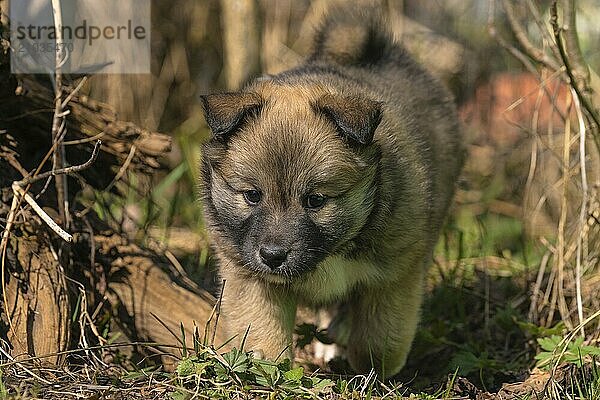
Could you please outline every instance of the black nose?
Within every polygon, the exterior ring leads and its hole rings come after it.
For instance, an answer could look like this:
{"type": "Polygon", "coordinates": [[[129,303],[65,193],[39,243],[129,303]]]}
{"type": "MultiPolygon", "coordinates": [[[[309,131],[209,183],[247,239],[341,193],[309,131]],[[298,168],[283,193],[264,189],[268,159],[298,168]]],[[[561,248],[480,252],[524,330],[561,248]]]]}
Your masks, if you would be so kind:
{"type": "Polygon", "coordinates": [[[260,256],[263,262],[272,269],[276,269],[278,267],[284,262],[287,257],[288,251],[284,248],[276,245],[272,245],[268,244],[261,247],[259,251],[260,256]]]}

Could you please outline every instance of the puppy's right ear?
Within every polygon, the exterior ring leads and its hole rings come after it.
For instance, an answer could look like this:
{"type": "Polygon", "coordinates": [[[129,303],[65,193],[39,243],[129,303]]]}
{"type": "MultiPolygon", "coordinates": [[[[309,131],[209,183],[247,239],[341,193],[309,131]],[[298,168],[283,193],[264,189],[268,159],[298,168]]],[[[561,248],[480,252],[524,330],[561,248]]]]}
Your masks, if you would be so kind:
{"type": "Polygon", "coordinates": [[[237,93],[212,94],[200,96],[204,111],[206,121],[216,139],[222,140],[226,140],[237,130],[249,116],[259,111],[262,105],[262,99],[258,94],[252,93],[237,93]]]}

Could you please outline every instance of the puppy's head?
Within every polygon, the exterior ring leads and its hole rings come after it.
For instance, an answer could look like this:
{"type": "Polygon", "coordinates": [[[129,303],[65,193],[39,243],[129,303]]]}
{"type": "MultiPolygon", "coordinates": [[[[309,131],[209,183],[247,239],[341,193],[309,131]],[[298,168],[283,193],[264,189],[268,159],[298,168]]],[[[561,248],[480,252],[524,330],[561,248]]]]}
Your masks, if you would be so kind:
{"type": "Polygon", "coordinates": [[[206,120],[213,133],[213,138],[203,149],[203,187],[205,214],[220,250],[239,268],[274,282],[286,282],[318,267],[319,261],[343,248],[359,235],[375,204],[379,150],[373,142],[373,135],[381,119],[381,103],[363,97],[335,95],[321,90],[309,90],[285,87],[273,87],[249,93],[216,94],[202,97],[206,120]]]}

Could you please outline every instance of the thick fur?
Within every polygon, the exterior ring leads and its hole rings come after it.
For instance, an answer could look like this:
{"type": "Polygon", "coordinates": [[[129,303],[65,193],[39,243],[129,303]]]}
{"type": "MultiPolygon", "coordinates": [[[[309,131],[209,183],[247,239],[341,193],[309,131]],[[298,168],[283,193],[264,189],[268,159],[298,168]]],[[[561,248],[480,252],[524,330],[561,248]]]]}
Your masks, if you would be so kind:
{"type": "Polygon", "coordinates": [[[450,94],[402,49],[383,28],[386,22],[374,12],[359,14],[336,9],[326,18],[316,33],[314,51],[303,65],[274,76],[262,77],[246,86],[241,92],[202,96],[206,117],[215,137],[204,147],[202,188],[206,218],[225,285],[221,310],[228,334],[242,336],[250,325],[246,347],[261,351],[271,359],[290,349],[297,305],[341,304],[332,329],[355,371],[364,372],[374,367],[382,375],[391,376],[404,366],[418,322],[425,274],[462,165],[462,149],[455,108],[450,94]],[[265,246],[277,246],[288,253],[278,268],[267,267],[260,255],[265,246]],[[310,208],[307,204],[309,194],[325,194],[326,201],[321,208],[310,208]],[[250,203],[243,195],[255,189],[262,195],[258,203],[250,203]]]}

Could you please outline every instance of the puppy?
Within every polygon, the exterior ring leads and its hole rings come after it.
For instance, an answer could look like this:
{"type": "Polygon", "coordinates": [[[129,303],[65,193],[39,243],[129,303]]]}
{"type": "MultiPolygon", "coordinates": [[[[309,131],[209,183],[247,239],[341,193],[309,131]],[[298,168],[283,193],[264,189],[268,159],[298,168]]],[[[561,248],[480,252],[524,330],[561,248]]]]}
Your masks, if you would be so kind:
{"type": "Polygon", "coordinates": [[[350,365],[358,372],[366,372],[373,368],[384,377],[397,373],[405,363],[418,322],[426,270],[447,211],[462,164],[462,149],[455,108],[450,93],[393,41],[384,21],[375,11],[362,14],[339,10],[326,17],[315,35],[313,52],[301,66],[276,75],[259,78],[238,92],[202,96],[205,117],[214,137],[203,147],[202,188],[204,212],[225,286],[221,304],[226,333],[243,337],[249,326],[246,348],[259,351],[271,359],[290,351],[297,305],[339,305],[332,329],[337,344],[345,348],[350,365]]]}

